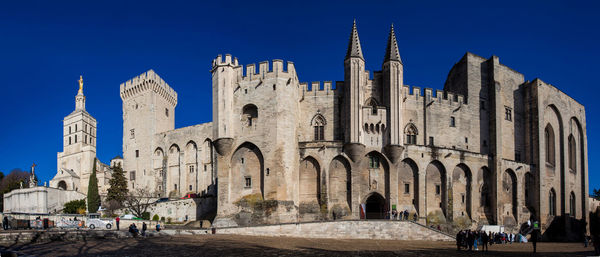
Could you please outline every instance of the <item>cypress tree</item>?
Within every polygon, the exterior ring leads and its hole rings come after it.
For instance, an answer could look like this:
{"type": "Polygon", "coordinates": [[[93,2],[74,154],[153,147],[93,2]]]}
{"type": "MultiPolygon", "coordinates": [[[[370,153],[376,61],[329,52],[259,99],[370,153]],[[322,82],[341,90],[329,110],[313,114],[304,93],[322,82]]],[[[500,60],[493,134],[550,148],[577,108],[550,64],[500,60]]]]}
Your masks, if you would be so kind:
{"type": "Polygon", "coordinates": [[[110,188],[108,189],[106,201],[110,201],[114,200],[119,203],[124,202],[128,192],[127,183],[124,172],[120,164],[118,162],[113,168],[112,176],[109,182],[110,188]]]}
{"type": "Polygon", "coordinates": [[[100,203],[100,199],[98,189],[98,183],[96,175],[96,157],[94,160],[92,173],[90,176],[89,181],[87,198],[88,202],[88,213],[96,213],[99,207],[100,203]]]}

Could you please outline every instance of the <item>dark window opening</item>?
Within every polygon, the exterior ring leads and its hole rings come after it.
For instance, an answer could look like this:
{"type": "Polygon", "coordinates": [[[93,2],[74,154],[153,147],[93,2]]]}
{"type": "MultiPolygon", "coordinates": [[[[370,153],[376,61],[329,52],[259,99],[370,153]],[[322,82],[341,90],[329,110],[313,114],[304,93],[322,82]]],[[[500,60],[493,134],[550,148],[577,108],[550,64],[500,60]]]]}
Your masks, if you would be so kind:
{"type": "Polygon", "coordinates": [[[436,187],[435,185],[436,195],[440,195],[441,193],[441,186],[440,185],[436,185],[436,187]]]}
{"type": "Polygon", "coordinates": [[[247,177],[249,176],[245,177],[245,188],[250,188],[252,186],[252,182],[251,177],[247,177]]]}
{"type": "Polygon", "coordinates": [[[456,126],[455,121],[455,117],[450,117],[450,127],[455,127],[456,126]]]}

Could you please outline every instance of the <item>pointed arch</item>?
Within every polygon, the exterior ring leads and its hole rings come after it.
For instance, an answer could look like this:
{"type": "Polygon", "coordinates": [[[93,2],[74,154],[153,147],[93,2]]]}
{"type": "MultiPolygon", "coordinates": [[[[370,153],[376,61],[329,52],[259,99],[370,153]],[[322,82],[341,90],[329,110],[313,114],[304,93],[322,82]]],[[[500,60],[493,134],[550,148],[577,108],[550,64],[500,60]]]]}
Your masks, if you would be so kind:
{"type": "Polygon", "coordinates": [[[464,217],[471,218],[471,184],[472,178],[470,168],[465,164],[460,162],[454,169],[452,175],[452,195],[453,217],[455,218],[460,217],[464,217]]]}
{"type": "Polygon", "coordinates": [[[361,171],[365,177],[369,178],[371,180],[368,182],[369,188],[369,192],[378,192],[383,195],[387,202],[386,208],[389,208],[390,190],[390,174],[389,176],[390,163],[385,156],[381,153],[377,151],[371,151],[365,155],[361,163],[361,171]]]}
{"type": "Polygon", "coordinates": [[[585,181],[588,175],[586,171],[586,164],[585,159],[586,157],[585,137],[583,129],[579,119],[575,117],[571,117],[571,120],[575,123],[579,140],[578,139],[579,147],[579,153],[576,158],[579,162],[580,176],[581,200],[581,207],[582,219],[586,219],[588,204],[584,196],[586,195],[586,186],[585,181]]]}
{"type": "Polygon", "coordinates": [[[351,187],[352,183],[351,170],[351,166],[349,161],[344,157],[340,155],[334,157],[329,166],[329,199],[332,204],[332,211],[336,217],[339,217],[351,214],[352,206],[352,192],[351,187]]]}
{"type": "Polygon", "coordinates": [[[254,144],[250,142],[244,142],[236,148],[231,157],[231,175],[229,183],[231,184],[231,195],[240,198],[249,195],[258,195],[264,200],[264,159],[261,150],[254,144]]]}
{"type": "Polygon", "coordinates": [[[419,208],[419,183],[418,166],[415,161],[409,158],[405,158],[401,163],[398,168],[398,204],[405,207],[399,209],[401,210],[406,209],[413,210],[418,214],[419,208]]]}
{"type": "Polygon", "coordinates": [[[479,205],[480,215],[483,214],[486,218],[488,224],[493,224],[494,222],[492,208],[492,184],[493,186],[491,172],[487,166],[482,166],[479,170],[477,177],[477,182],[479,186],[479,205]]]}
{"type": "Polygon", "coordinates": [[[571,191],[569,199],[569,215],[573,217],[577,217],[577,208],[576,196],[574,192],[572,191],[571,191]]]}
{"type": "Polygon", "coordinates": [[[445,218],[447,210],[447,189],[446,174],[446,170],[442,163],[438,160],[434,160],[427,165],[426,172],[426,203],[428,215],[435,212],[439,210],[443,216],[439,218],[445,218]]]}
{"type": "Polygon", "coordinates": [[[506,169],[503,174],[502,179],[502,185],[501,192],[498,193],[501,195],[501,202],[503,203],[502,214],[504,217],[503,225],[516,225],[517,221],[518,213],[517,214],[518,207],[517,202],[518,204],[517,194],[518,196],[517,184],[518,186],[517,177],[515,173],[512,169],[506,169]]]}
{"type": "Polygon", "coordinates": [[[320,185],[321,181],[320,177],[321,173],[321,167],[318,161],[312,156],[308,156],[302,160],[300,164],[299,179],[299,207],[301,204],[300,211],[305,212],[315,213],[319,211],[320,207],[320,194],[321,189],[320,185]]]}

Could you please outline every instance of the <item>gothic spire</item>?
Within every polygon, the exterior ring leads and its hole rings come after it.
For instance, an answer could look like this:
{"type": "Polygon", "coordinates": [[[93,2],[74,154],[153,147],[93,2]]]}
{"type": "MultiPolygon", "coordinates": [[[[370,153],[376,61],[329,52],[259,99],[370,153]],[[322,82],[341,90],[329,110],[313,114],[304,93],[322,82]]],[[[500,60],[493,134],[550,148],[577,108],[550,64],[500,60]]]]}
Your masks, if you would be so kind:
{"type": "Polygon", "coordinates": [[[390,30],[384,60],[384,62],[393,61],[397,61],[401,63],[402,63],[401,57],[400,56],[396,39],[393,25],[392,23],[390,30]]]}
{"type": "Polygon", "coordinates": [[[345,58],[347,59],[351,57],[356,57],[360,58],[364,60],[361,47],[359,38],[356,25],[356,21],[354,19],[354,21],[350,37],[346,56],[345,58]]]}

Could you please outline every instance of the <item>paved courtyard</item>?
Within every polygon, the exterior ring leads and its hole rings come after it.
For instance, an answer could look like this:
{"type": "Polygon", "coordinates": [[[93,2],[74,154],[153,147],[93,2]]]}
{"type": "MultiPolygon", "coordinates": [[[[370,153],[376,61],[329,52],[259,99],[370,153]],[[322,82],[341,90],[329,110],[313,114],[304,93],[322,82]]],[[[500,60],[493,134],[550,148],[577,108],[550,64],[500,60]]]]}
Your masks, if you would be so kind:
{"type": "MultiPolygon", "coordinates": [[[[6,245],[2,248],[16,251],[20,254],[39,256],[482,256],[481,252],[456,251],[455,244],[448,242],[407,241],[373,240],[349,240],[266,237],[239,236],[229,235],[202,235],[200,236],[183,236],[140,238],[112,239],[101,239],[74,241],[58,241],[34,244],[12,245],[6,245]]],[[[539,253],[535,256],[588,256],[593,254],[591,247],[584,248],[583,244],[573,243],[539,243],[538,248],[539,253]]],[[[508,245],[493,245],[488,253],[482,254],[489,256],[531,256],[531,244],[510,244],[508,245]]]]}

